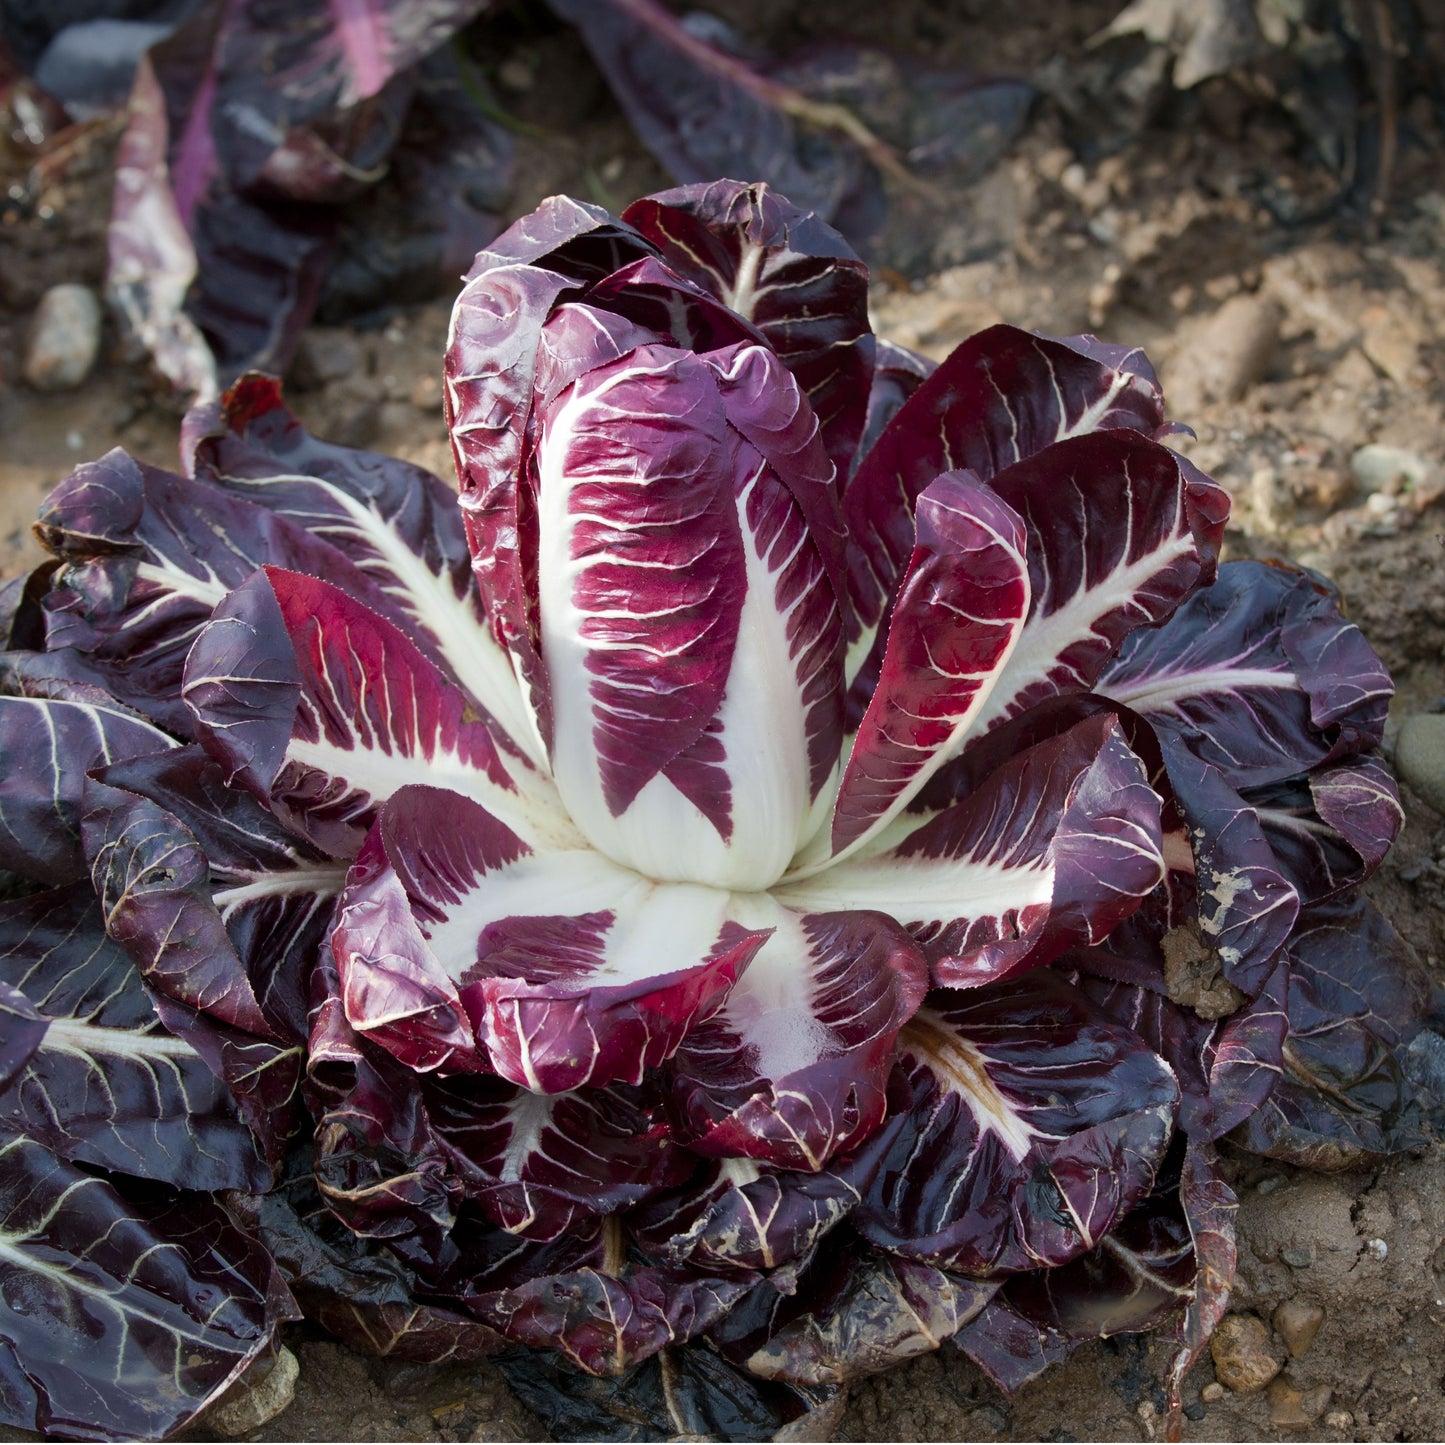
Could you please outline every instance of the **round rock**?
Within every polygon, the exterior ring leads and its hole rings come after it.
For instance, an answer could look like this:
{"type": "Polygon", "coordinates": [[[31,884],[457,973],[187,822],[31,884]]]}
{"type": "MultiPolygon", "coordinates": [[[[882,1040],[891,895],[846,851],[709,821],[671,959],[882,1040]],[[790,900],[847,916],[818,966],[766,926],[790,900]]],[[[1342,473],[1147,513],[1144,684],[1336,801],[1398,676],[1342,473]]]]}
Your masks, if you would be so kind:
{"type": "Polygon", "coordinates": [[[292,1403],[299,1374],[299,1365],[294,1353],[280,1345],[268,1369],[263,1358],[255,1364],[204,1414],[204,1425],[218,1434],[233,1438],[245,1435],[276,1417],[292,1403]]]}
{"type": "Polygon", "coordinates": [[[1269,1328],[1256,1316],[1244,1314],[1226,1315],[1209,1342],[1218,1381],[1237,1394],[1255,1393],[1265,1388],[1281,1370],[1281,1363],[1269,1350],[1269,1328]]]}
{"type": "Polygon", "coordinates": [[[68,283],[52,287],[43,295],[35,312],[28,335],[22,374],[29,385],[43,392],[56,392],[74,389],[84,382],[95,364],[101,340],[101,307],[96,295],[84,285],[68,283]]]}
{"type": "Polygon", "coordinates": [[[1413,714],[1404,719],[1397,735],[1395,757],[1397,771],[1401,779],[1421,798],[1439,811],[1445,812],[1445,714],[1413,714]]]}

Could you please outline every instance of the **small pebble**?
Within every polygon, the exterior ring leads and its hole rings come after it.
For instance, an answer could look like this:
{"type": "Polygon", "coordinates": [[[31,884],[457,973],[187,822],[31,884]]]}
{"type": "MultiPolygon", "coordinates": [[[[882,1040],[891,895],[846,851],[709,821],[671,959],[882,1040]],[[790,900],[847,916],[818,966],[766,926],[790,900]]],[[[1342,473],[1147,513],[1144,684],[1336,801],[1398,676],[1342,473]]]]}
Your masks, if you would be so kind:
{"type": "Polygon", "coordinates": [[[1389,1251],[1388,1243],[1380,1238],[1372,1238],[1366,1241],[1366,1252],[1377,1261],[1382,1262],[1387,1259],[1389,1251]]]}
{"type": "Polygon", "coordinates": [[[1281,1364],[1269,1350],[1269,1328],[1256,1316],[1244,1314],[1226,1315],[1209,1342],[1218,1381],[1237,1394],[1253,1393],[1263,1389],[1280,1372],[1281,1364]]]}
{"type": "Polygon", "coordinates": [[[1315,1255],[1313,1248],[1288,1247],[1280,1251],[1280,1259],[1286,1264],[1295,1269],[1307,1269],[1314,1263],[1315,1255]]]}
{"type": "Polygon", "coordinates": [[[1292,1357],[1300,1358],[1309,1351],[1325,1318],[1325,1311],[1319,1306],[1303,1299],[1294,1299],[1281,1304],[1275,1311],[1273,1317],[1274,1326],[1286,1345],[1292,1357]]]}
{"type": "MultiPolygon", "coordinates": [[[[1440,812],[1445,812],[1445,714],[1412,714],[1404,719],[1397,734],[1395,760],[1398,774],[1417,795],[1440,812]]],[[[1374,1254],[1373,1243],[1367,1246],[1374,1254]]]]}
{"type": "Polygon", "coordinates": [[[249,1433],[276,1417],[292,1403],[299,1374],[299,1365],[294,1353],[281,1345],[270,1362],[258,1361],[205,1413],[204,1422],[207,1428],[227,1437],[238,1437],[249,1433]]]}
{"type": "Polygon", "coordinates": [[[1353,1415],[1347,1410],[1338,1409],[1330,1411],[1323,1416],[1322,1422],[1326,1427],[1334,1430],[1343,1431],[1352,1429],[1355,1423],[1353,1415]]]}
{"type": "Polygon", "coordinates": [[[1372,492],[1378,491],[1425,490],[1436,496],[1445,484],[1441,477],[1441,467],[1418,453],[1383,444],[1371,444],[1358,448],[1350,457],[1350,469],[1361,489],[1372,492]]]}
{"type": "Polygon", "coordinates": [[[1183,1407],[1183,1412],[1187,1419],[1196,1422],[1205,1418],[1207,1412],[1203,1403],[1195,1402],[1183,1407]]]}
{"type": "Polygon", "coordinates": [[[1201,1390],[1201,1399],[1206,1402],[1213,1403],[1223,1399],[1226,1393],[1225,1387],[1217,1381],[1211,1381],[1203,1386],[1201,1390]]]}
{"type": "Polygon", "coordinates": [[[102,319],[100,304],[93,291],[83,285],[67,283],[52,287],[43,295],[34,314],[28,335],[23,368],[24,379],[32,387],[45,393],[75,389],[83,383],[93,368],[99,351],[102,319]]]}

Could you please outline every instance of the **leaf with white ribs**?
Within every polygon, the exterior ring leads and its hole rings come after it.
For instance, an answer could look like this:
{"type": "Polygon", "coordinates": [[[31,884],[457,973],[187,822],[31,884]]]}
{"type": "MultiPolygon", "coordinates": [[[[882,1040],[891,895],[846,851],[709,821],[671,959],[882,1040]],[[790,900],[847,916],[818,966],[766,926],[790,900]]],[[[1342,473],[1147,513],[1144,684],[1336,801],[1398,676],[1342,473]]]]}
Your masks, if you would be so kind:
{"type": "Polygon", "coordinates": [[[533,1240],[550,1241],[591,1223],[600,1215],[618,1213],[686,1179],[697,1161],[673,1141],[656,1088],[618,1086],[550,1095],[535,1094],[499,1079],[478,1076],[432,1077],[425,1079],[421,1090],[430,1125],[461,1179],[467,1194],[496,1226],[533,1240]]]}
{"type": "Polygon", "coordinates": [[[1149,1191],[1172,1130],[1180,1090],[1167,1064],[1130,1031],[1109,1021],[1075,989],[1049,973],[1036,971],[1020,979],[967,992],[935,994],[899,1038],[900,1077],[913,1102],[895,1114],[861,1149],[856,1163],[866,1187],[853,1226],[880,1248],[983,1279],[1064,1262],[1088,1251],[1149,1191]]]}
{"type": "Polygon", "coordinates": [[[927,953],[937,985],[971,987],[1043,963],[1074,941],[1097,942],[1140,905],[1163,877],[1159,799],[1145,780],[1143,765],[1123,741],[1118,720],[1102,713],[1016,753],[966,791],[962,800],[922,821],[906,813],[899,818],[900,839],[883,834],[876,847],[818,871],[802,868],[773,892],[780,902],[797,909],[877,909],[904,924],[927,953]]]}
{"type": "Polygon", "coordinates": [[[871,1250],[846,1229],[829,1236],[793,1279],[786,1273],[760,1282],[708,1336],[725,1357],[764,1378],[806,1387],[836,1385],[871,1375],[936,1349],[985,1307],[997,1284],[951,1276],[932,1265],[871,1250]]]}
{"type": "MultiPolygon", "coordinates": [[[[0,868],[38,882],[57,884],[79,879],[87,870],[80,834],[82,803],[88,771],[117,759],[164,752],[178,746],[175,740],[96,688],[60,684],[57,689],[61,696],[0,696],[0,868]]],[[[29,687],[28,680],[10,678],[11,687],[29,687]]]]}
{"type": "Polygon", "coordinates": [[[415,1068],[496,1072],[523,1088],[550,1094],[619,1081],[635,1084],[674,1052],[694,1022],[713,1011],[767,936],[728,917],[728,893],[696,885],[655,883],[589,850],[535,852],[473,800],[432,787],[403,788],[386,804],[359,857],[339,906],[332,940],[347,1016],[357,1030],[415,1068]]]}
{"type": "Polygon", "coordinates": [[[1040,702],[1063,693],[1090,691],[1123,638],[1145,632],[1170,615],[1199,586],[1212,580],[1229,503],[1226,493],[1172,451],[1130,430],[1113,430],[1068,439],[991,477],[992,489],[1025,520],[1032,601],[1024,631],[973,726],[976,735],[1040,702]]]}
{"type": "MultiPolygon", "coordinates": [[[[286,406],[273,378],[250,374],[236,383],[213,409],[202,409],[187,421],[194,474],[331,544],[366,581],[367,589],[352,594],[395,623],[496,721],[508,743],[536,764],[541,758],[534,722],[525,710],[508,656],[491,634],[472,573],[471,558],[455,491],[422,467],[396,458],[323,441],[309,435],[286,406]]],[[[278,553],[260,560],[346,585],[342,578],[293,563],[278,553]]]]}
{"type": "Polygon", "coordinates": [[[1307,903],[1321,902],[1369,876],[1380,865],[1404,822],[1398,788],[1386,765],[1378,757],[1366,755],[1349,758],[1311,771],[1307,776],[1247,791],[1244,796],[1254,810],[1277,865],[1307,903]]]}
{"type": "Polygon", "coordinates": [[[354,857],[380,804],[398,788],[414,782],[450,787],[477,798],[524,836],[564,845],[576,832],[558,807],[550,781],[519,766],[525,793],[509,774],[486,717],[399,629],[337,588],[318,579],[268,568],[232,592],[206,625],[187,659],[183,692],[203,746],[223,767],[226,784],[245,787],[295,830],[334,857],[354,857]]]}
{"type": "Polygon", "coordinates": [[[0,1317],[0,1423],[67,1439],[162,1439],[187,1424],[234,1382],[270,1344],[277,1324],[300,1316],[272,1259],[217,1200],[200,1193],[175,1194],[155,1186],[93,1176],[23,1136],[0,1134],[0,1295],[12,1304],[0,1317]]]}
{"type": "MultiPolygon", "coordinates": [[[[132,915],[123,936],[152,979],[175,970],[166,955],[196,940],[197,961],[225,958],[245,977],[266,1021],[278,1036],[300,1044],[307,1036],[309,972],[346,877],[347,862],[331,858],[289,830],[252,795],[225,787],[220,766],[193,745],[159,756],[116,763],[93,774],[99,784],[147,800],[151,807],[125,804],[166,838],[168,879],[149,878],[118,895],[112,928],[119,930],[121,915],[132,915]]],[[[176,997],[187,998],[187,990],[171,988],[176,997]]]]}
{"type": "Polygon", "coordinates": [[[691,1262],[704,1269],[747,1269],[770,1270],[804,1256],[857,1205],[859,1194],[846,1169],[814,1173],[775,1170],[744,1159],[726,1159],[707,1163],[694,1180],[644,1201],[627,1216],[627,1227],[648,1256],[677,1264],[691,1262]]]}
{"type": "Polygon", "coordinates": [[[270,1174],[229,1093],[193,1046],[163,1029],[132,960],[105,935],[99,902],[83,882],[0,905],[0,1054],[13,1074],[0,1089],[0,1128],[22,1133],[67,1159],[189,1189],[258,1191],[270,1185],[270,1174]]]}
{"type": "Polygon", "coordinates": [[[867,268],[838,233],[812,213],[799,209],[763,185],[724,180],[660,193],[635,201],[622,217],[658,248],[669,267],[702,286],[759,329],[805,393],[840,481],[850,468],[865,419],[875,346],[867,311],[867,268]]]}
{"type": "Polygon", "coordinates": [[[669,1068],[674,1107],[683,1139],[694,1152],[718,1159],[746,1158],[787,1170],[819,1171],[833,1156],[866,1138],[882,1118],[897,1031],[916,1010],[927,987],[927,965],[915,942],[890,916],[864,911],[800,913],[760,894],[734,895],[729,909],[736,922],[766,938],[718,1010],[688,1033],[669,1068]]]}
{"type": "Polygon", "coordinates": [[[917,500],[917,541],[893,608],[877,685],[858,728],[835,803],[830,842],[835,854],[851,851],[900,812],[960,746],[1018,642],[1030,609],[1030,582],[1025,556],[1025,531],[1021,518],[969,472],[956,472],[938,477],[917,500]]]}
{"type": "Polygon", "coordinates": [[[1334,601],[1308,575],[1291,568],[1241,560],[1221,567],[1217,580],[1184,603],[1162,627],[1134,631],[1099,678],[1097,691],[1178,732],[1201,758],[1219,768],[1236,789],[1273,783],[1378,744],[1393,687],[1382,665],[1357,628],[1343,619],[1334,601]]]}
{"type": "Polygon", "coordinates": [[[1152,437],[1164,420],[1158,384],[1135,370],[1089,354],[1086,348],[1002,325],[990,328],[965,341],[912,392],[860,463],[844,495],[845,516],[852,544],[850,578],[854,620],[848,639],[854,648],[883,625],[913,545],[915,499],[941,473],[967,468],[985,481],[1062,441],[1102,430],[1128,428],[1152,437]]]}
{"type": "Polygon", "coordinates": [[[304,526],[202,482],[136,462],[118,447],[97,462],[83,465],[57,487],[44,504],[37,527],[43,543],[64,560],[44,601],[49,649],[73,648],[85,658],[95,676],[116,698],[184,736],[192,723],[179,694],[187,651],[217,603],[265,562],[324,577],[375,606],[386,600],[342,554],[304,526]]]}

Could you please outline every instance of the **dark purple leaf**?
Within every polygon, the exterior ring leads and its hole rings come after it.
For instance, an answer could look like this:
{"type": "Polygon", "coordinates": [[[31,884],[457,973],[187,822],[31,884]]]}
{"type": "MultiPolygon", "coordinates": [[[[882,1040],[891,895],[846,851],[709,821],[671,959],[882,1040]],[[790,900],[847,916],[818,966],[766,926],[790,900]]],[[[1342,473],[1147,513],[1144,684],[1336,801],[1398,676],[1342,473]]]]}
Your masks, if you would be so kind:
{"type": "Polygon", "coordinates": [[[1179,732],[1201,759],[1217,765],[1235,788],[1269,784],[1378,744],[1393,685],[1358,629],[1342,618],[1333,599],[1306,574],[1287,567],[1239,561],[1223,568],[1214,584],[1190,597],[1164,626],[1130,635],[1101,677],[1097,689],[1147,718],[1179,732]]]}
{"type": "Polygon", "coordinates": [[[706,1270],[736,1268],[769,1270],[805,1255],[823,1236],[850,1213],[860,1197],[845,1168],[840,1172],[802,1173],[777,1171],[738,1158],[711,1163],[688,1184],[654,1197],[630,1213],[625,1224],[647,1255],[672,1264],[692,1263],[706,1270]]]}
{"type": "Polygon", "coordinates": [[[354,1236],[406,1248],[413,1257],[434,1263],[447,1257],[461,1202],[462,1184],[432,1126],[421,1095],[421,1077],[358,1035],[347,1020],[331,949],[324,946],[312,979],[313,1011],[304,1091],[315,1123],[314,1181],[325,1204],[354,1236]]]}
{"type": "Polygon", "coordinates": [[[1009,1396],[1052,1366],[1067,1361],[1075,1343],[1049,1324],[1043,1326],[1017,1309],[1006,1295],[1000,1293],[994,1297],[974,1319],[954,1336],[953,1343],[982,1369],[991,1381],[1009,1396]]]}
{"type": "Polygon", "coordinates": [[[6,1072],[17,1069],[0,1090],[0,1116],[6,1129],[22,1133],[64,1158],[189,1189],[265,1189],[271,1177],[228,1092],[193,1047],[163,1029],[131,959],[107,938],[98,902],[89,887],[82,883],[0,904],[0,1028],[6,1072]],[[29,1035],[22,1049],[14,1024],[29,1035]]]}
{"type": "Polygon", "coordinates": [[[215,906],[209,861],[191,833],[177,818],[146,798],[92,781],[87,786],[83,836],[108,935],[127,951],[154,992],[155,1007],[166,1028],[189,1044],[228,1087],[273,1169],[279,1166],[294,1119],[296,1086],[302,1065],[301,1040],[288,1032],[283,1012],[274,1025],[262,1009],[245,966],[228,936],[221,911],[215,906]]]}
{"type": "Polygon", "coordinates": [[[544,1422],[549,1437],[560,1440],[633,1441],[643,1429],[659,1439],[698,1436],[735,1441],[809,1440],[826,1438],[836,1430],[846,1398],[840,1391],[805,1391],[762,1380],[725,1362],[709,1348],[699,1345],[681,1349],[666,1349],[618,1377],[604,1379],[582,1374],[554,1353],[515,1350],[497,1362],[517,1398],[544,1422]]]}
{"type": "Polygon", "coordinates": [[[763,1378],[814,1388],[848,1383],[934,1350],[982,1308],[997,1288],[996,1284],[953,1277],[926,1263],[876,1253],[841,1231],[802,1270],[796,1280],[762,1281],[711,1334],[723,1354],[763,1378]]]}
{"type": "Polygon", "coordinates": [[[641,1267],[619,1278],[598,1268],[533,1279],[508,1290],[478,1294],[467,1300],[472,1312],[517,1343],[555,1349],[578,1368],[595,1375],[615,1375],[671,1345],[684,1343],[716,1322],[749,1287],[752,1278],[718,1279],[687,1270],[641,1267]]]}
{"type": "Polygon", "coordinates": [[[1284,1074],[1264,1105],[1238,1128],[1233,1139],[1252,1151],[1319,1169],[1358,1168],[1391,1153],[1422,1146],[1445,1116],[1445,1104],[1412,1077],[1409,1047],[1426,1032],[1431,1000],[1431,981],[1411,949],[1374,905],[1362,898],[1348,896],[1306,908],[1285,952],[1290,971],[1288,1002],[1289,1036],[1284,1045],[1284,1074]]]}
{"type": "Polygon", "coordinates": [[[1149,1198],[1129,1213],[1098,1247],[1066,1265],[1013,1276],[954,1341],[1009,1395],[1088,1340],[1155,1329],[1175,1318],[1193,1301],[1196,1275],[1192,1238],[1175,1190],[1149,1198]]]}
{"type": "Polygon", "coordinates": [[[899,1041],[900,1067],[913,1094],[912,1106],[898,1112],[861,1149],[857,1165],[867,1185],[853,1225],[876,1246],[950,1270],[986,1277],[1065,1262],[1091,1249],[1150,1189],[1171,1132],[1180,1090],[1170,1070],[1134,1033],[1111,1022],[1063,980],[1037,971],[1024,978],[964,993],[939,992],[905,1029],[899,1041]]]}
{"type": "Polygon", "coordinates": [[[320,320],[339,323],[385,307],[423,302],[455,286],[455,279],[469,268],[476,253],[496,237],[513,178],[514,136],[497,114],[486,80],[451,47],[434,53],[417,68],[415,94],[383,178],[362,197],[347,206],[341,221],[337,249],[317,310],[320,320]]]}
{"type": "Polygon", "coordinates": [[[394,796],[365,844],[339,907],[333,942],[348,1018],[363,1033],[415,1068],[496,1072],[524,1088],[552,1094],[621,1079],[634,1084],[674,1052],[694,1020],[712,1012],[766,935],[738,925],[726,915],[727,893],[691,885],[653,884],[593,851],[534,852],[476,803],[436,788],[410,788],[394,796]]]}
{"type": "Polygon", "coordinates": [[[865,164],[862,154],[839,135],[802,133],[779,104],[779,87],[747,64],[697,38],[655,0],[550,0],[553,9],[578,28],[641,140],[679,183],[706,182],[722,176],[743,174],[763,178],[802,209],[830,217],[856,184],[865,164]]]}
{"type": "Polygon", "coordinates": [[[937,367],[937,362],[880,337],[876,341],[875,362],[869,391],[865,421],[856,451],[847,468],[840,473],[840,485],[846,485],[885,428],[909,398],[937,367]]]}
{"type": "Polygon", "coordinates": [[[333,860],[288,830],[250,795],[224,786],[220,767],[193,746],[156,757],[115,764],[95,774],[102,784],[149,799],[158,809],[151,817],[161,826],[171,826],[177,857],[186,858],[198,848],[209,870],[209,885],[198,874],[188,890],[194,900],[182,905],[196,932],[224,951],[213,923],[200,921],[216,913],[265,1018],[279,1036],[299,1043],[307,1037],[309,969],[328,927],[333,904],[345,881],[347,863],[333,860]]]}
{"type": "Polygon", "coordinates": [[[884,1114],[887,1080],[898,1030],[916,1010],[926,987],[926,963],[911,937],[888,916],[867,911],[796,913],[763,896],[734,894],[731,907],[735,921],[753,931],[771,930],[716,1014],[689,1032],[669,1069],[675,1110],[688,1147],[712,1159],[748,1158],[783,1169],[813,1172],[872,1132],[884,1114]]]}
{"type": "Polygon", "coordinates": [[[116,183],[110,238],[110,288],[143,343],[179,388],[212,395],[216,373],[204,349],[208,342],[224,374],[233,375],[248,364],[282,367],[317,299],[333,246],[339,212],[334,208],[379,175],[398,136],[414,82],[405,72],[479,10],[484,0],[435,0],[424,11],[388,0],[255,6],[232,2],[205,8],[150,52],[137,77],[116,183]]]}
{"type": "Polygon", "coordinates": [[[463,1314],[415,1300],[416,1279],[388,1250],[351,1232],[322,1203],[311,1181],[307,1155],[306,1169],[258,1201],[256,1227],[261,1240],[278,1265],[305,1317],[364,1355],[436,1365],[490,1357],[506,1346],[497,1332],[463,1314]]]}
{"type": "MultiPolygon", "coordinates": [[[[1171,1065],[1181,1089],[1179,1127],[1192,1139],[1215,1140],[1253,1114],[1267,1099],[1282,1073],[1282,1052],[1288,1028],[1285,1004],[1289,974],[1284,960],[1278,960],[1258,995],[1222,1018],[1204,1018],[1195,1009],[1170,997],[1162,949],[1158,950],[1155,976],[1144,983],[1120,982],[1108,975],[1128,972],[1127,964],[1111,957],[1108,943],[1096,950],[1074,950],[1059,965],[1078,971],[1077,984],[1110,1018],[1133,1031],[1171,1065]]],[[[1165,947],[1176,946],[1174,938],[1166,938],[1165,947]]]]}
{"type": "Polygon", "coordinates": [[[747,1369],[757,1374],[803,1387],[840,1384],[885,1370],[916,1356],[934,1351],[980,1309],[993,1289],[990,1285],[948,1276],[941,1271],[916,1261],[869,1254],[862,1259],[832,1312],[791,1322],[746,1358],[747,1369]]]}
{"type": "Polygon", "coordinates": [[[463,1218],[454,1238],[452,1260],[425,1288],[422,1295],[456,1305],[517,1343],[556,1351],[575,1367],[593,1375],[618,1375],[672,1345],[681,1344],[712,1327],[758,1280],[747,1272],[721,1279],[694,1270],[657,1267],[630,1256],[619,1223],[613,1218],[551,1244],[539,1244],[479,1225],[475,1218],[463,1218]]]}
{"type": "Polygon", "coordinates": [[[1319,767],[1306,776],[1246,792],[1278,865],[1307,903],[1322,901],[1371,875],[1384,858],[1404,820],[1397,784],[1379,757],[1366,755],[1319,767]]]}
{"type": "Polygon", "coordinates": [[[671,269],[702,286],[757,327],[798,382],[818,422],[828,456],[835,465],[840,488],[859,447],[873,372],[875,346],[867,311],[867,269],[840,235],[816,216],[793,205],[763,185],[720,180],[709,185],[685,187],[638,200],[621,217],[655,245],[671,269]]]}
{"type": "Polygon", "coordinates": [[[1097,942],[1135,909],[1165,875],[1160,846],[1159,799],[1145,781],[1142,763],[1122,741],[1118,720],[1103,713],[1075,724],[1070,731],[1023,748],[969,789],[961,801],[923,821],[908,813],[870,850],[779,886],[775,895],[792,908],[879,909],[906,925],[931,960],[935,984],[968,988],[1046,961],[1074,941],[1097,942]]]}
{"type": "Polygon", "coordinates": [[[227,495],[211,485],[138,463],[117,447],[98,462],[83,465],[49,494],[36,525],[42,542],[65,561],[44,601],[49,649],[74,648],[86,658],[92,673],[116,698],[184,736],[191,720],[179,694],[184,658],[203,624],[224,596],[266,562],[329,578],[371,604],[385,600],[336,550],[303,526],[227,495]]]}
{"type": "Polygon", "coordinates": [[[581,1089],[558,1095],[535,1094],[499,1079],[483,1077],[430,1078],[423,1083],[423,1100],[434,1131],[462,1180],[467,1198],[476,1202],[488,1219],[505,1230],[545,1243],[686,1180],[698,1161],[674,1143],[654,1088],[581,1089]]]}
{"type": "MultiPolygon", "coordinates": [[[[80,838],[81,809],[87,771],[117,759],[153,754],[177,747],[175,740],[93,687],[47,689],[41,683],[42,696],[0,695],[0,817],[0,868],[38,882],[59,884],[85,876],[86,861],[80,838]],[[61,696],[45,696],[43,691],[58,691],[61,696]]],[[[28,690],[24,680],[8,675],[7,686],[28,690]]]]}
{"type": "Polygon", "coordinates": [[[1171,882],[1178,896],[1180,916],[1194,915],[1205,942],[1217,957],[1225,980],[1248,995],[1258,994],[1298,917],[1300,895],[1294,884],[1294,874],[1283,874],[1258,810],[1246,804],[1219,767],[1201,760],[1171,727],[1153,725],[1165,765],[1167,785],[1185,827],[1193,869],[1180,857],[1172,858],[1171,882]]]}
{"type": "Polygon", "coordinates": [[[146,798],[92,781],[87,785],[83,835],[94,887],[104,913],[106,932],[132,956],[145,978],[162,993],[245,1032],[272,1039],[279,1037],[261,1010],[248,975],[227,936],[220,916],[213,903],[210,864],[194,836],[171,814],[146,798]]]}
{"type": "Polygon", "coordinates": [[[0,656],[8,649],[39,649],[45,646],[45,619],[40,602],[49,588],[58,564],[55,560],[48,560],[27,573],[9,580],[0,586],[0,656]]]}
{"type": "Polygon", "coordinates": [[[278,1323],[299,1316],[271,1257],[216,1200],[201,1193],[181,1194],[92,1176],[21,1135],[0,1136],[0,1232],[6,1247],[0,1266],[0,1293],[13,1304],[0,1318],[0,1422],[65,1438],[123,1440],[162,1438],[185,1425],[224,1391],[269,1344],[278,1323]]]}

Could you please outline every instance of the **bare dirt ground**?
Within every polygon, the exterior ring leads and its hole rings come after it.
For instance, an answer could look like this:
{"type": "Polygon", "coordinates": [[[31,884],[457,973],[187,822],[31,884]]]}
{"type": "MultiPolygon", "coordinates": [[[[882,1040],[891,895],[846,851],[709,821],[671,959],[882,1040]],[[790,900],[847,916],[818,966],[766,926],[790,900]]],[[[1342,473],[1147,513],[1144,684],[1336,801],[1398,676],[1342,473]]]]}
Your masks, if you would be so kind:
{"type": "MultiPolygon", "coordinates": [[[[1235,496],[1230,556],[1288,556],[1334,576],[1349,610],[1393,671],[1399,690],[1392,721],[1445,701],[1445,411],[1445,192],[1438,127],[1425,110],[1409,117],[1437,149],[1402,152],[1387,220],[1374,240],[1346,215],[1290,225],[1259,200],[1261,176],[1306,214],[1335,182],[1307,158],[1287,118],[1215,83],[1202,103],[1097,162],[1077,161],[1049,107],[938,235],[936,272],[919,284],[884,272],[873,293],[878,331],[936,356],[992,321],[1143,344],[1159,367],[1175,414],[1198,431],[1189,452],[1235,496]]],[[[1242,1247],[1234,1307],[1269,1323],[1288,1300],[1324,1309],[1319,1336],[1269,1393],[1222,1394],[1207,1357],[1187,1381],[1187,1440],[1439,1440],[1445,1437],[1445,1154],[1327,1178],[1236,1156],[1242,1247]]],[[[18,381],[25,329],[42,290],[60,281],[101,283],[112,136],[102,126],[33,207],[8,211],[0,233],[0,578],[39,560],[27,526],[43,493],[75,464],[118,444],[151,461],[173,465],[179,409],[109,335],[101,367],[78,392],[42,397],[18,381]]],[[[1009,1401],[950,1349],[854,1387],[838,1438],[858,1440],[1152,1440],[1162,1433],[1164,1348],[1125,1337],[1090,1346],[1009,1401]]],[[[431,1369],[365,1359],[303,1327],[290,1338],[302,1366],[295,1402],[252,1440],[503,1440],[540,1439],[539,1427],[488,1364],[431,1369]]],[[[450,471],[438,374],[448,312],[446,299],[359,327],[312,327],[287,380],[292,401],[313,431],[450,471]]],[[[513,215],[557,189],[616,205],[669,182],[639,145],[568,34],[532,40],[507,106],[549,134],[521,137],[513,215]]],[[[1080,45],[1117,7],[1104,3],[1010,5],[1008,20],[922,23],[942,6],[856,7],[861,37],[1025,70],[1080,45]]],[[[1408,826],[1371,890],[1439,977],[1445,955],[1445,827],[1431,806],[1407,793],[1408,826]]],[[[760,0],[719,7],[745,26],[766,12],[760,0]]],[[[774,16],[772,41],[799,38],[774,16]]]]}

